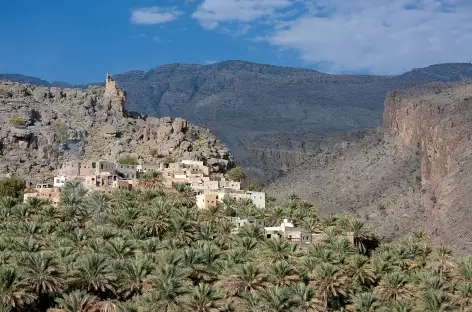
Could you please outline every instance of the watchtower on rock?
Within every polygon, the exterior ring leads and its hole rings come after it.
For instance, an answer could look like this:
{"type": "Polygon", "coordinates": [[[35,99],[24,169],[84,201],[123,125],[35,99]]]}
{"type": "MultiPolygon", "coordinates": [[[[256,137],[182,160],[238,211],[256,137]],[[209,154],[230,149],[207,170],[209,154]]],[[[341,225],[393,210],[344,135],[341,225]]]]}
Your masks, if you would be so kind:
{"type": "Polygon", "coordinates": [[[126,92],[118,86],[116,82],[107,71],[106,78],[105,92],[104,95],[106,99],[109,99],[110,107],[110,108],[114,108],[119,110],[122,114],[126,110],[124,109],[124,105],[126,101],[126,92]]]}

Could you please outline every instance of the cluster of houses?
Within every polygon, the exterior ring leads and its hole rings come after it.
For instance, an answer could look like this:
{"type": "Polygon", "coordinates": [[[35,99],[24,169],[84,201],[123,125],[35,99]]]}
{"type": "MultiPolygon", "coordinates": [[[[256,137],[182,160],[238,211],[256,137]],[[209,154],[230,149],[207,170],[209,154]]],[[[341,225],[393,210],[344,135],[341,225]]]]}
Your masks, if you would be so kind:
{"type": "Polygon", "coordinates": [[[185,160],[174,163],[140,164],[136,165],[103,160],[95,161],[76,161],[64,162],[51,184],[39,184],[27,191],[24,196],[25,201],[32,197],[50,200],[56,206],[59,202],[61,188],[69,181],[80,181],[84,187],[92,191],[98,191],[109,195],[115,189],[124,189],[129,190],[136,187],[140,187],[139,178],[148,173],[158,172],[162,175],[164,187],[170,188],[177,183],[184,183],[188,185],[195,191],[197,208],[204,209],[215,206],[226,198],[230,198],[238,200],[245,199],[251,201],[257,208],[265,208],[265,192],[247,192],[242,189],[243,182],[229,180],[220,174],[212,175],[209,168],[203,161],[185,160]]]}
{"type": "MultiPolygon", "coordinates": [[[[53,179],[52,184],[46,183],[38,184],[33,188],[26,191],[24,195],[24,200],[35,197],[51,201],[54,206],[59,205],[61,189],[68,181],[80,181],[85,188],[92,191],[97,191],[108,194],[117,189],[124,189],[129,190],[136,187],[140,187],[139,180],[141,176],[153,172],[158,172],[162,175],[164,187],[170,188],[176,183],[184,183],[188,185],[194,190],[196,198],[196,204],[199,209],[207,209],[218,204],[226,198],[237,200],[247,200],[253,203],[257,208],[265,209],[265,192],[251,192],[242,190],[243,182],[227,180],[223,175],[211,175],[208,167],[201,161],[183,160],[177,163],[141,164],[137,165],[114,162],[103,160],[85,162],[77,161],[72,161],[64,163],[61,168],[53,179]]],[[[231,218],[234,228],[233,233],[237,233],[241,227],[250,224],[261,228],[265,234],[267,239],[284,238],[302,247],[325,240],[325,233],[312,233],[308,230],[295,226],[285,218],[279,226],[266,227],[263,220],[231,218]]]]}

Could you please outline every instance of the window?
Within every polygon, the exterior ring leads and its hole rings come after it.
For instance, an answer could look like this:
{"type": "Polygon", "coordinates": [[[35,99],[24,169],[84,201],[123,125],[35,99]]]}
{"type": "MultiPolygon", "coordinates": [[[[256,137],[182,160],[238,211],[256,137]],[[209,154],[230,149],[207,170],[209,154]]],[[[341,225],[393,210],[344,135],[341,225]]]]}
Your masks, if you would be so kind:
{"type": "Polygon", "coordinates": [[[96,163],[94,162],[92,162],[92,168],[95,169],[96,167],[96,163]]]}
{"type": "Polygon", "coordinates": [[[56,179],[56,183],[60,183],[60,179],[56,179]]]}
{"type": "Polygon", "coordinates": [[[271,238],[271,234],[267,234],[267,238],[271,238]]]}
{"type": "Polygon", "coordinates": [[[100,164],[100,169],[103,169],[103,164],[100,164]]]}

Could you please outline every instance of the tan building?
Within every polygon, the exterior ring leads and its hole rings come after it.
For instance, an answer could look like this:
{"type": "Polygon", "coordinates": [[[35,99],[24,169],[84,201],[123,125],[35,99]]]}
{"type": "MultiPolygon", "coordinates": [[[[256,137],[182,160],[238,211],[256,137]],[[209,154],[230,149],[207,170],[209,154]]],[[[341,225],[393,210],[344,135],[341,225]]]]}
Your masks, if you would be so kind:
{"type": "Polygon", "coordinates": [[[26,192],[24,195],[24,202],[26,202],[31,198],[38,198],[44,200],[50,200],[53,205],[54,206],[58,206],[58,205],[60,201],[60,195],[61,189],[52,185],[48,184],[37,184],[34,189],[30,192],[26,192]]]}
{"type": "Polygon", "coordinates": [[[198,194],[196,197],[196,204],[199,209],[208,209],[208,208],[216,206],[218,201],[217,200],[217,194],[215,193],[201,193],[203,194],[198,194]]]}

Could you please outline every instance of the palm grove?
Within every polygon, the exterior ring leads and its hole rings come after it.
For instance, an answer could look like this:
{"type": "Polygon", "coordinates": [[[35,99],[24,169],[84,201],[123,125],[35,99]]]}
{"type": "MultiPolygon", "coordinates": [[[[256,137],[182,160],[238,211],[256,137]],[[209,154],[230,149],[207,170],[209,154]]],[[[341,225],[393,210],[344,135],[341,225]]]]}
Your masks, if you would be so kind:
{"type": "Polygon", "coordinates": [[[270,201],[265,210],[256,209],[249,201],[225,201],[220,206],[202,211],[196,210],[192,191],[184,185],[176,185],[173,190],[163,190],[159,182],[150,177],[143,181],[144,190],[116,191],[110,196],[87,191],[79,183],[69,183],[63,188],[60,207],[54,208],[50,203],[33,198],[24,204],[15,197],[2,196],[0,203],[0,312],[11,311],[161,311],[165,312],[184,311],[395,311],[472,311],[472,258],[455,258],[447,247],[429,248],[425,236],[418,232],[399,242],[375,244],[376,239],[360,221],[347,216],[328,216],[320,218],[311,204],[291,195],[281,206],[270,201]],[[254,217],[265,220],[266,225],[277,225],[286,217],[312,231],[323,231],[327,236],[326,242],[302,249],[282,239],[265,239],[263,229],[251,225],[242,227],[237,234],[231,234],[232,224],[227,218],[231,216],[254,217]],[[348,232],[353,233],[354,245],[350,244],[346,238],[348,232]]]}

